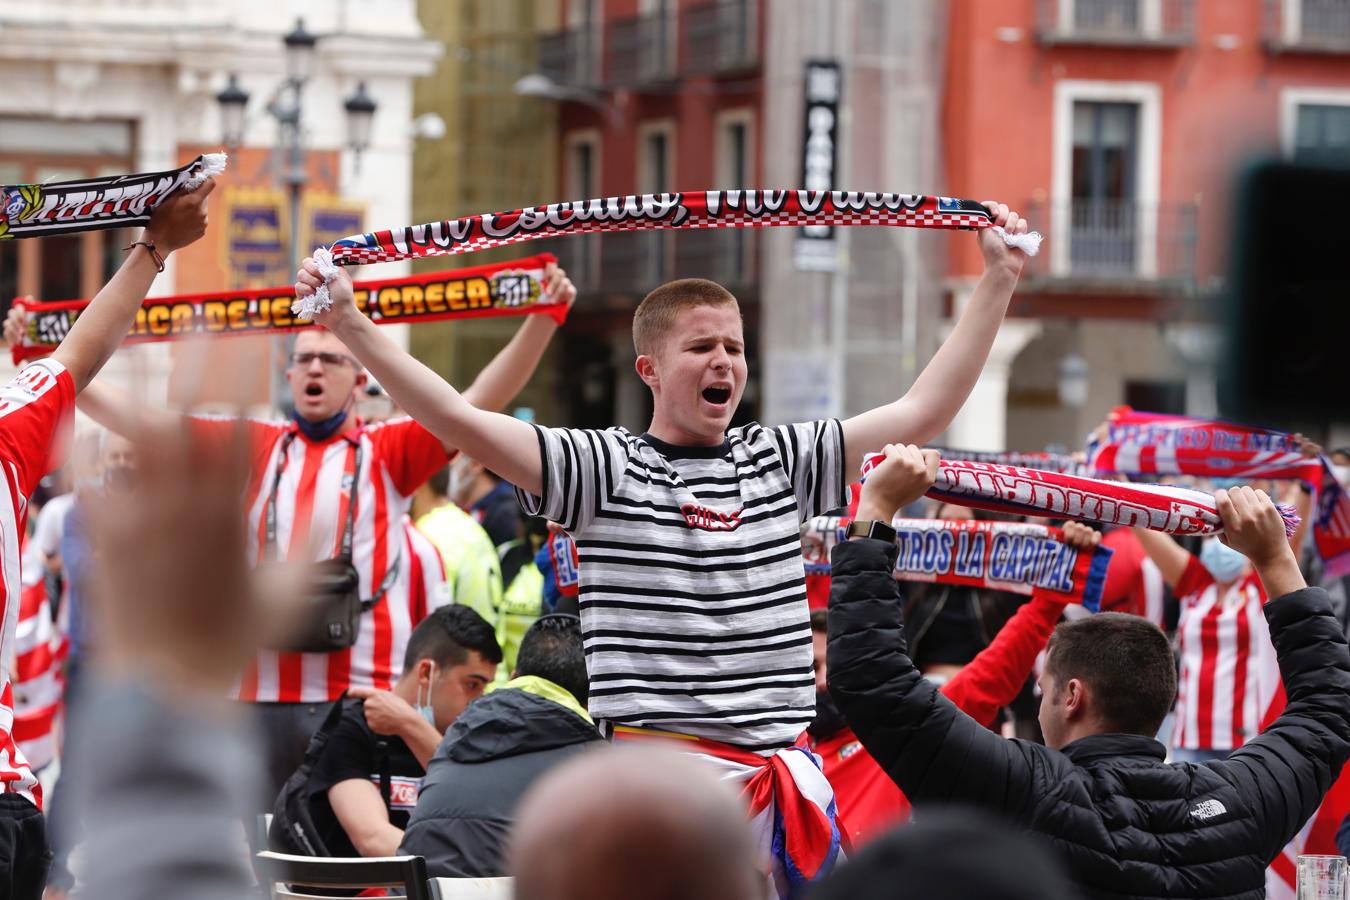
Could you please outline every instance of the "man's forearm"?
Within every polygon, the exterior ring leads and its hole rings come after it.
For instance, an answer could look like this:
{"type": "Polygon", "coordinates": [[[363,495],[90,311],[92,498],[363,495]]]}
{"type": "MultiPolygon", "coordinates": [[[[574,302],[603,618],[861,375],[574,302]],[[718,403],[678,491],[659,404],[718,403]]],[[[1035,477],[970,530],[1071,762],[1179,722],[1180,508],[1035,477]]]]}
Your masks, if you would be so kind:
{"type": "Polygon", "coordinates": [[[1270,560],[1253,564],[1269,598],[1274,599],[1291,594],[1306,587],[1306,582],[1298,566],[1292,551],[1287,551],[1270,560]]]}
{"type": "Polygon", "coordinates": [[[906,396],[919,408],[921,416],[915,426],[919,431],[911,442],[926,443],[947,427],[961,409],[983,370],[1017,284],[1018,276],[1003,269],[991,269],[982,276],[952,332],[923,370],[906,396]]]}
{"type": "Polygon", "coordinates": [[[535,494],[542,489],[541,460],[534,431],[527,423],[475,408],[450,384],[395,343],[364,315],[351,308],[347,313],[330,316],[322,323],[336,334],[371,372],[399,406],[447,446],[460,449],[509,482],[535,494]]]}
{"type": "Polygon", "coordinates": [[[134,441],[147,440],[154,431],[168,426],[180,418],[176,413],[163,410],[152,410],[137,402],[129,393],[104,382],[90,381],[76,399],[78,408],[101,426],[134,441]]]}
{"type": "Polygon", "coordinates": [[[83,390],[113,354],[131,329],[135,316],[159,270],[147,249],[138,245],[133,247],[128,258],[80,315],[52,356],[70,372],[77,393],[83,390]]]}
{"type": "Polygon", "coordinates": [[[559,325],[550,317],[536,314],[527,317],[510,341],[478,375],[463,395],[468,402],[482,410],[500,411],[515,398],[530,380],[559,325]]]}
{"type": "Polygon", "coordinates": [[[427,768],[432,757],[438,748],[443,736],[434,726],[419,717],[418,721],[411,726],[406,732],[400,735],[423,769],[427,768]]]}
{"type": "Polygon", "coordinates": [[[891,403],[853,417],[844,423],[845,433],[846,466],[852,471],[860,467],[863,454],[877,450],[888,443],[926,444],[948,427],[965,402],[983,370],[1018,280],[1017,275],[1001,267],[985,271],[951,334],[940,347],[904,396],[891,403]]]}

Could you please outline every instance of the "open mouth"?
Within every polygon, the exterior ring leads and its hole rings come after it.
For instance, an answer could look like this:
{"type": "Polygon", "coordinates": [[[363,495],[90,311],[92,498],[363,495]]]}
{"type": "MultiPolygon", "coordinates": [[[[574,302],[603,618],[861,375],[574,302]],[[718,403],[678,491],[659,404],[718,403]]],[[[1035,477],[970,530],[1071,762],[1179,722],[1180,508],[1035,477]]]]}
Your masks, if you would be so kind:
{"type": "Polygon", "coordinates": [[[731,388],[722,386],[709,386],[702,391],[702,397],[708,402],[715,405],[721,405],[727,403],[731,396],[731,388]]]}
{"type": "Polygon", "coordinates": [[[323,387],[317,384],[310,384],[305,387],[305,395],[308,397],[320,397],[323,393],[323,387]]]}

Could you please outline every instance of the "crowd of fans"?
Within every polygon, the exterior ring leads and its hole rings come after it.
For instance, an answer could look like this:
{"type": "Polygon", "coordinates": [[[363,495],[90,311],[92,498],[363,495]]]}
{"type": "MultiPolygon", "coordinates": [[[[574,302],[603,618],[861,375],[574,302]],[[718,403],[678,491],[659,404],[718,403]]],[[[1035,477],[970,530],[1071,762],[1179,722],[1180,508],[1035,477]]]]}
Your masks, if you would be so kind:
{"type": "MultiPolygon", "coordinates": [[[[800,529],[814,515],[888,524],[897,516],[982,520],[991,514],[923,498],[936,477],[937,453],[918,449],[944,430],[978,377],[1020,273],[1023,254],[980,232],[987,271],[951,336],[905,397],[856,417],[775,428],[729,426],[747,378],[736,299],[711,281],[678,281],[652,292],[634,316],[637,373],[654,393],[648,433],[544,428],[502,413],[533,372],[557,324],[535,315],[462,395],[382,336],[354,307],[346,274],[330,282],[335,308],[298,337],[286,370],[294,413],[285,423],[151,410],[93,379],[154,278],[153,262],[137,249],[56,352],[6,387],[0,429],[12,505],[4,567],[14,724],[1,773],[0,846],[11,896],[263,896],[250,856],[260,849],[320,857],[422,857],[432,878],[513,878],[516,898],[1018,897],[1263,897],[1267,868],[1320,806],[1350,752],[1350,671],[1343,578],[1321,586],[1305,528],[1287,537],[1272,494],[1311,516],[1312,487],[1296,483],[1199,485],[1215,491],[1224,536],[1176,539],[1154,531],[1060,523],[1074,552],[1114,549],[1097,615],[1055,594],[897,581],[895,544],[851,529],[834,550],[832,579],[806,597],[800,529]],[[77,434],[67,464],[44,479],[46,453],[76,400],[100,426],[77,434]],[[850,484],[865,452],[885,450],[860,490],[850,484]],[[358,617],[346,640],[327,647],[313,637],[343,633],[336,609],[358,617]]],[[[168,253],[203,232],[210,184],[160,207],[146,233],[168,253]]],[[[571,303],[572,283],[553,267],[546,290],[571,303]]],[[[1026,230],[1014,211],[991,204],[1000,227],[1026,230]]],[[[307,263],[296,291],[311,293],[324,279],[307,263]]],[[[1350,450],[1330,454],[1338,475],[1350,472],[1350,450]]]]}

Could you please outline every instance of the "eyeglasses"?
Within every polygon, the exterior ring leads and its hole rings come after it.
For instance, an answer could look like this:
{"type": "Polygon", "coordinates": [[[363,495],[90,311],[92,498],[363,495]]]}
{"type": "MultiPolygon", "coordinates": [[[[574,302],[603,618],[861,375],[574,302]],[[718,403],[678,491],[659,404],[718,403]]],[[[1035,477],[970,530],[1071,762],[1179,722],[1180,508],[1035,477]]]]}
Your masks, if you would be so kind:
{"type": "Polygon", "coordinates": [[[345,365],[350,365],[355,368],[359,369],[360,365],[354,358],[345,354],[326,352],[293,352],[290,357],[293,365],[297,367],[305,367],[311,364],[317,358],[323,367],[330,368],[345,365]]]}

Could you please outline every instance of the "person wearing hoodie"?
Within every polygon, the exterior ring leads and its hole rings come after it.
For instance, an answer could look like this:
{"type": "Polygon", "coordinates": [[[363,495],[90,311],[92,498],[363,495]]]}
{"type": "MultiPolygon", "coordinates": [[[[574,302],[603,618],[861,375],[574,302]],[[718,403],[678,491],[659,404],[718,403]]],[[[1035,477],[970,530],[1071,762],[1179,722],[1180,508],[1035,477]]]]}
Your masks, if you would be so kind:
{"type": "Polygon", "coordinates": [[[586,711],[588,683],[579,617],[566,614],[550,614],[539,618],[523,636],[513,679],[470,705],[451,727],[433,757],[398,853],[425,857],[429,877],[494,877],[507,874],[504,860],[517,806],[525,793],[544,774],[602,737],[586,711]]]}

